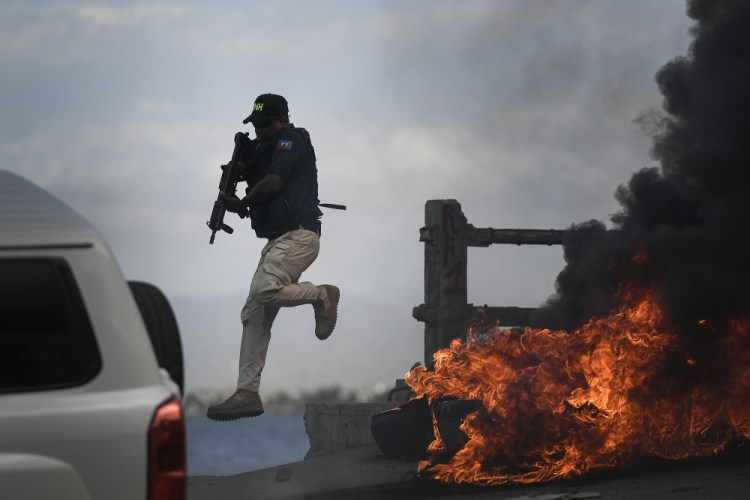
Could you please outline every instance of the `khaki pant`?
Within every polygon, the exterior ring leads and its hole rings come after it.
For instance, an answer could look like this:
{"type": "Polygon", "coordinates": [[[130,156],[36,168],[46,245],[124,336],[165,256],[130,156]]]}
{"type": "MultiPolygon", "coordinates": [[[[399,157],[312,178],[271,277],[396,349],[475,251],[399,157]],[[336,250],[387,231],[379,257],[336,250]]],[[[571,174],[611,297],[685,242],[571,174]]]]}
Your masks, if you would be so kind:
{"type": "Polygon", "coordinates": [[[299,282],[300,276],[315,260],[319,252],[319,238],[317,234],[304,228],[287,233],[267,243],[261,253],[261,258],[252,280],[249,293],[241,314],[243,329],[240,353],[239,367],[238,388],[258,391],[271,335],[271,327],[280,308],[315,303],[318,298],[318,287],[310,282],[299,282]]]}

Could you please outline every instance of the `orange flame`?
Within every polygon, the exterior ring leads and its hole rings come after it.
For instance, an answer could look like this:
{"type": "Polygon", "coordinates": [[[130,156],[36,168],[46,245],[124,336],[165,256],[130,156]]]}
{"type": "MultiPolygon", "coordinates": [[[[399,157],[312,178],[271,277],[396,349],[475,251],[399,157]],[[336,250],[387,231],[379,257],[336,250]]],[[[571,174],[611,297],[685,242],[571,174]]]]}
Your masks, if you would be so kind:
{"type": "MultiPolygon", "coordinates": [[[[430,403],[445,398],[481,400],[484,408],[466,417],[460,429],[469,437],[466,445],[445,462],[421,461],[418,472],[444,482],[484,484],[526,483],[574,477],[596,468],[626,466],[647,455],[673,459],[716,454],[736,437],[750,438],[750,318],[732,321],[727,333],[717,338],[709,355],[691,353],[684,340],[666,325],[655,293],[642,292],[639,297],[626,296],[622,307],[608,318],[594,319],[572,333],[542,329],[508,330],[493,327],[490,335],[480,340],[473,325],[466,343],[456,340],[449,347],[436,353],[433,371],[417,366],[405,377],[418,396],[425,395],[430,403]]],[[[445,448],[436,428],[436,438],[428,450],[437,453],[445,448]]]]}

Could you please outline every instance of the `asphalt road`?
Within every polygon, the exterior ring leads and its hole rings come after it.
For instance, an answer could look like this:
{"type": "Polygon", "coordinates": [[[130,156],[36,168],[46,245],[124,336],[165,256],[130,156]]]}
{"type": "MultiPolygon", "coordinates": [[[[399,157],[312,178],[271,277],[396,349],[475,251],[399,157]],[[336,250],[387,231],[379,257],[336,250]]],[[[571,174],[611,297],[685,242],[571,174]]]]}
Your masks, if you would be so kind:
{"type": "Polygon", "coordinates": [[[309,458],[300,462],[227,477],[203,476],[191,477],[188,481],[188,499],[193,500],[281,499],[285,500],[394,499],[491,499],[522,500],[624,499],[663,500],[750,499],[750,451],[742,450],[712,458],[670,462],[650,462],[628,469],[596,473],[574,480],[543,484],[486,488],[468,487],[449,487],[416,477],[416,463],[389,459],[383,456],[376,446],[366,446],[328,455],[309,458]]]}

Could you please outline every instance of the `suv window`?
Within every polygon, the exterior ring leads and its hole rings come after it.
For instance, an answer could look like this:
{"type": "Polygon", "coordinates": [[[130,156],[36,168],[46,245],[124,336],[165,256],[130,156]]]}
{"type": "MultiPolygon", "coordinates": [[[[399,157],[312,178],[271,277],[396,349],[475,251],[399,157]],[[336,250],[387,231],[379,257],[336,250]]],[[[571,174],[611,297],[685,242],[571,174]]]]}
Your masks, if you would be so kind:
{"type": "Polygon", "coordinates": [[[101,360],[91,325],[74,278],[66,262],[60,259],[0,259],[0,393],[53,389],[81,385],[92,379],[101,370],[101,360]]]}

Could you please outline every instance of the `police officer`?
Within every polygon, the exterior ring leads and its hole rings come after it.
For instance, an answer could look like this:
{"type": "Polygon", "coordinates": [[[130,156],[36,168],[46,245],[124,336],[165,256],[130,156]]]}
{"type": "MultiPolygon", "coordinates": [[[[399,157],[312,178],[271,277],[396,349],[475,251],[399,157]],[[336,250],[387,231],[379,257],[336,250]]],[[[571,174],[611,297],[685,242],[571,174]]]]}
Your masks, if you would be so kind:
{"type": "Polygon", "coordinates": [[[245,171],[248,187],[244,198],[222,195],[228,210],[234,212],[249,211],[252,227],[258,237],[269,240],[261,252],[260,261],[251,282],[249,294],[241,313],[243,328],[237,389],[225,402],[209,407],[206,415],[213,420],[231,420],[263,414],[263,407],[258,392],[274,320],[280,308],[312,303],[315,314],[315,335],[322,340],[330,336],[336,324],[340,291],[336,286],[299,282],[301,275],[314,261],[318,254],[321,229],[315,153],[307,130],[290,125],[287,100],[278,94],[262,94],[255,100],[251,114],[242,123],[252,122],[258,140],[253,155],[246,162],[245,171]]]}

